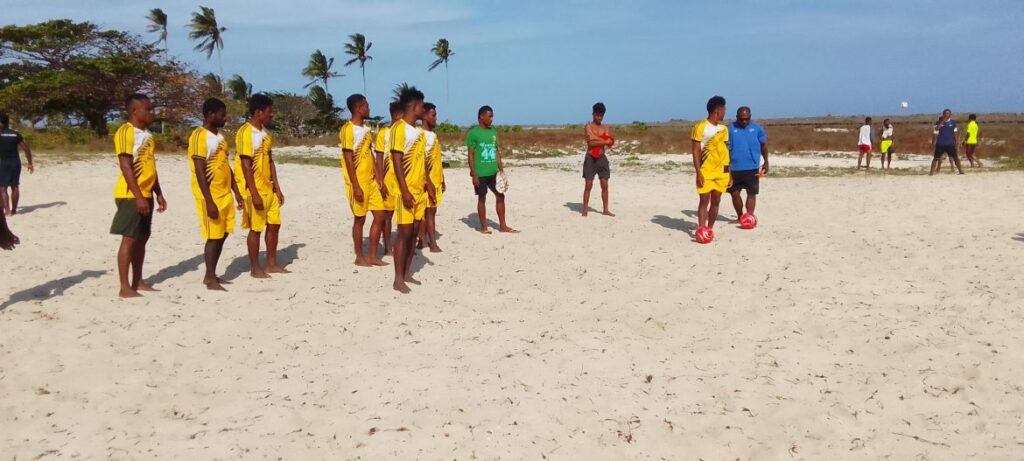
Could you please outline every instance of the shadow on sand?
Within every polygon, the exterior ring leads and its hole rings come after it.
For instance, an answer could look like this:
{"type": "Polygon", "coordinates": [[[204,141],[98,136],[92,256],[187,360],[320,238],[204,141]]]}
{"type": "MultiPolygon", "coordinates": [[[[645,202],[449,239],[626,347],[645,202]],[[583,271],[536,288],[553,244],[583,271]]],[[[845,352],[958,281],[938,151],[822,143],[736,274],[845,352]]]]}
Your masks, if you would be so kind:
{"type": "Polygon", "coordinates": [[[81,283],[86,280],[99,277],[109,272],[105,270],[86,270],[77,275],[62,278],[44,283],[40,285],[17,292],[12,294],[9,299],[0,305],[0,312],[4,311],[8,307],[19,302],[48,300],[57,297],[62,296],[67,289],[81,283]]]}

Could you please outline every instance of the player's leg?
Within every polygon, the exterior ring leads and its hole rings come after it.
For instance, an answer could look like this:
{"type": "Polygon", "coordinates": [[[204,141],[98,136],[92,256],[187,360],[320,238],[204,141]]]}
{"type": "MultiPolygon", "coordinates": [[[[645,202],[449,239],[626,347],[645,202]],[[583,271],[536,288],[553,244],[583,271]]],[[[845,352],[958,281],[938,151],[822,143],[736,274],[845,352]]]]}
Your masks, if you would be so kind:
{"type": "Polygon", "coordinates": [[[265,241],[267,248],[267,267],[266,271],[269,273],[290,273],[290,271],[280,266],[277,261],[277,251],[281,224],[268,224],[265,241]]]}
{"type": "Polygon", "coordinates": [[[17,213],[18,206],[20,198],[20,186],[11,186],[11,202],[10,206],[11,214],[14,215],[17,213]]]}
{"type": "Polygon", "coordinates": [[[406,268],[408,261],[406,252],[412,249],[408,244],[410,237],[415,235],[415,228],[413,224],[397,224],[397,237],[394,246],[394,256],[395,276],[393,285],[393,289],[402,293],[408,293],[411,291],[405,281],[406,268]]]}
{"type": "Polygon", "coordinates": [[[593,178],[589,179],[585,179],[582,207],[582,216],[586,217],[588,215],[589,207],[589,201],[592,188],[593,184],[593,178]]]}
{"type": "Polygon", "coordinates": [[[411,270],[412,262],[415,256],[416,252],[413,246],[421,228],[423,227],[423,220],[413,222],[413,231],[411,232],[407,242],[404,271],[404,282],[420,286],[421,282],[412,277],[411,270]]]}
{"type": "Polygon", "coordinates": [[[607,216],[614,216],[614,214],[610,212],[609,203],[609,178],[603,178],[599,179],[601,188],[601,192],[603,205],[603,209],[602,213],[607,216]]]}
{"type": "Polygon", "coordinates": [[[950,155],[951,162],[955,164],[956,171],[960,174],[964,174],[959,157],[955,151],[953,151],[950,155]]]}
{"type": "Polygon", "coordinates": [[[698,211],[697,209],[698,219],[698,228],[706,226],[708,221],[708,209],[710,201],[710,196],[706,193],[702,194],[699,194],[698,211]]]}
{"type": "Polygon", "coordinates": [[[353,221],[352,230],[352,238],[354,247],[355,257],[354,265],[361,266],[367,267],[372,265],[368,261],[363,249],[363,232],[366,220],[366,215],[362,216],[355,216],[353,221]]]}
{"type": "MultiPolygon", "coordinates": [[[[743,214],[743,202],[741,194],[741,189],[733,187],[729,192],[731,199],[736,215],[738,221],[743,214]]],[[[749,197],[749,191],[748,193],[748,199],[749,197]]]]}
{"type": "Polygon", "coordinates": [[[487,188],[483,183],[484,179],[480,177],[481,185],[475,189],[478,200],[477,205],[478,218],[480,223],[480,231],[485,234],[490,234],[490,230],[488,229],[486,207],[487,188]]]}
{"type": "Polygon", "coordinates": [[[122,240],[117,255],[117,262],[119,281],[120,283],[119,296],[126,298],[142,296],[132,286],[129,280],[129,272],[133,258],[136,239],[128,236],[122,236],[122,240]]]}
{"type": "Polygon", "coordinates": [[[388,265],[377,256],[377,250],[380,243],[383,230],[386,220],[385,216],[386,212],[382,210],[372,210],[373,220],[370,229],[369,247],[366,261],[375,266],[385,266],[388,265]]]}
{"type": "Polygon", "coordinates": [[[857,166],[858,171],[861,168],[865,153],[862,149],[858,148],[859,152],[857,166]]]}
{"type": "Polygon", "coordinates": [[[250,266],[250,275],[254,278],[270,278],[269,274],[260,266],[259,257],[261,238],[261,233],[251,229],[247,237],[247,249],[250,266]]]}
{"type": "Polygon", "coordinates": [[[714,190],[709,193],[710,199],[707,219],[708,227],[713,228],[718,216],[719,207],[721,196],[721,191],[714,190]]]}
{"type": "Polygon", "coordinates": [[[221,291],[225,291],[216,274],[219,257],[225,241],[226,237],[219,239],[211,239],[207,240],[204,250],[204,259],[206,267],[206,273],[203,282],[209,290],[221,291]]]}
{"type": "Polygon", "coordinates": [[[517,233],[518,231],[507,225],[506,216],[506,209],[505,194],[500,194],[495,191],[496,203],[496,209],[499,221],[499,231],[505,233],[517,233]]]}
{"type": "Polygon", "coordinates": [[[8,192],[9,186],[0,186],[0,202],[2,202],[2,206],[4,215],[11,215],[11,211],[10,197],[8,192]]]}
{"type": "Polygon", "coordinates": [[[442,251],[437,242],[436,220],[436,216],[438,208],[436,207],[426,208],[424,224],[425,232],[424,232],[428,239],[428,245],[432,253],[437,253],[442,251]]]}
{"type": "Polygon", "coordinates": [[[147,284],[143,279],[143,270],[146,252],[146,248],[149,238],[148,232],[138,238],[134,244],[131,264],[132,268],[132,275],[131,286],[137,291],[158,291],[147,284]]]}
{"type": "Polygon", "coordinates": [[[385,211],[386,216],[383,224],[382,245],[386,255],[394,256],[394,250],[392,242],[393,214],[393,209],[391,212],[385,211]]]}

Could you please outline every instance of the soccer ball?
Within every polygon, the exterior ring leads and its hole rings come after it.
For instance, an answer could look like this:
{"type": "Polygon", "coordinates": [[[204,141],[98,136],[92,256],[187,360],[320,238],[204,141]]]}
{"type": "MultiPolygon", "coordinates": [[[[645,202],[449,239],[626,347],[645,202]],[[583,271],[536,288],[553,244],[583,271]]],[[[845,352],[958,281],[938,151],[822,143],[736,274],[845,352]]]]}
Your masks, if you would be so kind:
{"type": "Polygon", "coordinates": [[[698,228],[695,234],[695,239],[698,243],[705,244],[711,243],[714,238],[714,232],[710,227],[704,226],[699,228],[698,228]]]}
{"type": "Polygon", "coordinates": [[[757,217],[753,213],[749,212],[743,214],[740,219],[740,225],[742,229],[748,230],[753,229],[757,226],[758,222],[757,217]]]}

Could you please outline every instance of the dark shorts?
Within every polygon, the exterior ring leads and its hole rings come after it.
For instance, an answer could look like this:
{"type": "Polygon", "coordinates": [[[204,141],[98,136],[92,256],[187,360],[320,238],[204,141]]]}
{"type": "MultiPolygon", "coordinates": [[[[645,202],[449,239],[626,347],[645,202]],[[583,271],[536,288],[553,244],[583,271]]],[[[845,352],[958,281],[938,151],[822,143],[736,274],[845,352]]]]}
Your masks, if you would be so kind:
{"type": "Polygon", "coordinates": [[[4,158],[0,160],[0,187],[18,187],[20,184],[20,177],[22,166],[19,158],[10,159],[4,158]]]}
{"type": "Polygon", "coordinates": [[[755,195],[759,193],[759,170],[744,170],[742,171],[732,171],[732,175],[733,183],[732,187],[728,189],[729,193],[739,192],[741,190],[746,190],[748,194],[755,195]]]}
{"type": "Polygon", "coordinates": [[[973,157],[976,149],[976,144],[965,144],[965,154],[970,157],[973,157]]]}
{"type": "Polygon", "coordinates": [[[583,164],[583,178],[587,180],[592,180],[596,176],[600,179],[610,179],[610,163],[605,153],[596,159],[587,152],[583,164]]]}
{"type": "Polygon", "coordinates": [[[951,158],[956,159],[958,158],[956,146],[954,145],[947,145],[943,146],[936,146],[933,159],[936,160],[941,160],[943,155],[947,155],[951,158]]]}
{"type": "Polygon", "coordinates": [[[497,195],[500,195],[496,189],[496,180],[497,174],[489,176],[482,176],[478,177],[479,181],[479,185],[474,187],[475,190],[475,194],[482,197],[487,195],[487,190],[489,189],[497,195]]]}
{"type": "Polygon", "coordinates": [[[150,216],[142,216],[138,211],[135,203],[135,199],[115,199],[116,211],[109,233],[132,238],[138,238],[149,237],[151,233],[152,215],[154,211],[154,201],[151,197],[149,200],[151,212],[150,216]]]}

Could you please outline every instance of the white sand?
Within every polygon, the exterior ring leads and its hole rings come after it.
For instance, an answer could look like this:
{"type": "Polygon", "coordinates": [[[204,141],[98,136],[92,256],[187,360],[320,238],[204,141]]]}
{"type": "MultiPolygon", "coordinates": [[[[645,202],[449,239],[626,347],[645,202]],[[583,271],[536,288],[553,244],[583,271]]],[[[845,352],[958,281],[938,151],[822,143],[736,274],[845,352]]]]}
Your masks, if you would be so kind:
{"type": "Polygon", "coordinates": [[[696,202],[691,174],[616,173],[612,180],[615,218],[577,216],[581,182],[577,173],[524,168],[513,171],[509,222],[525,231],[520,235],[478,235],[466,170],[448,171],[450,189],[438,220],[446,253],[416,257],[421,286],[405,297],[390,291],[392,269],[355,269],[339,168],[281,165],[286,197],[281,248],[294,273],[259,282],[245,275],[244,238],[230,236],[222,265],[235,280],[229,293],[207,293],[200,284],[202,247],[184,161],[160,158],[160,174],[171,208],[157,218],[145,273],[163,291],[132,302],[117,300],[114,259],[118,238],[106,234],[112,214],[113,161],[46,163],[23,183],[26,205],[51,204],[10,220],[24,242],[15,252],[4,253],[0,305],[0,451],[1,459],[509,459],[1018,460],[1024,447],[1024,301],[1024,202],[1019,201],[1024,175],[1014,172],[932,177],[867,175],[763,180],[758,229],[746,232],[720,221],[713,245],[697,245],[689,237],[696,202]]]}

